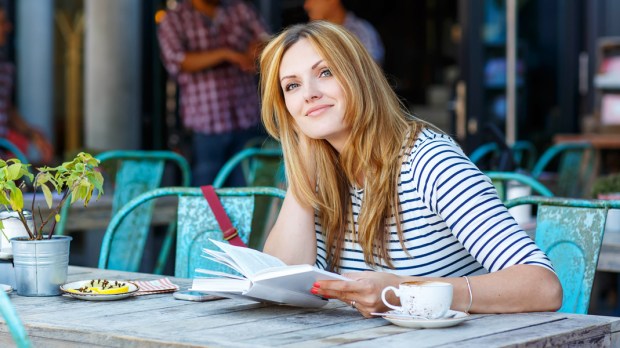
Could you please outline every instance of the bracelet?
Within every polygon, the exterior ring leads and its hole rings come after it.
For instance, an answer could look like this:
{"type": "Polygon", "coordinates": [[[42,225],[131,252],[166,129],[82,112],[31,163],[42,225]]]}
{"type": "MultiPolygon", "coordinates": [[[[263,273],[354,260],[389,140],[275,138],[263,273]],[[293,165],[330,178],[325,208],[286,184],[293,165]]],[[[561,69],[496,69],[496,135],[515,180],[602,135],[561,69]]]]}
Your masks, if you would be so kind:
{"type": "Polygon", "coordinates": [[[469,295],[469,305],[468,305],[466,310],[464,311],[468,314],[470,310],[472,305],[473,299],[472,291],[470,282],[467,276],[463,276],[463,278],[465,278],[467,284],[469,295]]]}

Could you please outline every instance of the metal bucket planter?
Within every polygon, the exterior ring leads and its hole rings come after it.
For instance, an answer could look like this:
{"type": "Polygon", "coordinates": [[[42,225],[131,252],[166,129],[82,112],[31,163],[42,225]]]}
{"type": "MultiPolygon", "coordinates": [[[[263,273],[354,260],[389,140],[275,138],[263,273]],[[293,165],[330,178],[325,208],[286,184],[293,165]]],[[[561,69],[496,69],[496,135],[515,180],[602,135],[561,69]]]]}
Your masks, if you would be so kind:
{"type": "Polygon", "coordinates": [[[69,258],[70,241],[73,239],[69,236],[53,236],[51,240],[46,239],[40,240],[29,240],[20,237],[11,239],[13,254],[15,273],[15,278],[17,294],[24,296],[49,296],[60,295],[60,285],[66,283],[69,258]]]}

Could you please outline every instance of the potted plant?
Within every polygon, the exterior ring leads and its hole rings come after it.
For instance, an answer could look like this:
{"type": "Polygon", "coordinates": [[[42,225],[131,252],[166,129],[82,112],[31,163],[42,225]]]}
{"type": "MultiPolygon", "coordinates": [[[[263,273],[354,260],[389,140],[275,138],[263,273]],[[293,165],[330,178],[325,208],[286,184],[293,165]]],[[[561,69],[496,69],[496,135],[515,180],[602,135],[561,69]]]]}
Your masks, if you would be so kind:
{"type": "MultiPolygon", "coordinates": [[[[71,204],[81,199],[86,207],[96,189],[98,199],[103,192],[103,176],[95,169],[100,162],[91,155],[81,152],[71,161],[63,163],[56,167],[41,167],[35,176],[29,172],[29,166],[16,159],[5,161],[0,160],[0,202],[21,224],[25,232],[25,236],[11,238],[16,289],[19,295],[32,296],[48,296],[60,294],[59,286],[66,282],[71,236],[53,236],[56,224],[60,219],[60,210],[65,203],[71,204]],[[34,193],[29,212],[24,210],[23,192],[27,187],[26,178],[31,183],[34,193]],[[43,194],[49,211],[44,215],[36,202],[36,193],[40,190],[43,194]],[[52,190],[61,195],[55,204],[52,190]]],[[[4,229],[4,222],[0,219],[0,229],[4,229]]]]}
{"type": "MultiPolygon", "coordinates": [[[[601,177],[595,180],[592,189],[592,196],[597,199],[616,200],[620,200],[620,173],[617,173],[601,177]]],[[[608,214],[606,226],[606,231],[611,232],[620,232],[620,210],[616,209],[611,209],[608,214]]]]}

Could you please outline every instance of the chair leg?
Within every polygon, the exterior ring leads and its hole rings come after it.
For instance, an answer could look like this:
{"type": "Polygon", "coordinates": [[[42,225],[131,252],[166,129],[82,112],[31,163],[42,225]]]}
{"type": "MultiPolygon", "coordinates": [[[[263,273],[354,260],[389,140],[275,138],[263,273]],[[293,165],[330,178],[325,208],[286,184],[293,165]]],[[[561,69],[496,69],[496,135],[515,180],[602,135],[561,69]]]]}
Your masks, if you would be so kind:
{"type": "Polygon", "coordinates": [[[164,269],[167,263],[168,257],[172,248],[173,243],[176,235],[176,223],[177,225],[176,219],[169,224],[167,230],[166,235],[163,242],[154,270],[154,274],[163,274],[164,269]]]}
{"type": "Polygon", "coordinates": [[[4,291],[1,291],[0,296],[0,312],[1,316],[5,318],[5,321],[14,340],[18,348],[32,347],[26,331],[14,308],[10,302],[9,298],[4,291]]]}

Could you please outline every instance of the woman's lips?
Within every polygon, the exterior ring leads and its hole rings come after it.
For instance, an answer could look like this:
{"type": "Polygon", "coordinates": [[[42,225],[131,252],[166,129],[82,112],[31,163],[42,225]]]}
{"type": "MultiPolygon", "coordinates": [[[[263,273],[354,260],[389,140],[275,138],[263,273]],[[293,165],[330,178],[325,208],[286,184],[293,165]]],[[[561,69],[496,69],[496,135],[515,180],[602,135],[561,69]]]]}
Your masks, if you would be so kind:
{"type": "Polygon", "coordinates": [[[315,116],[321,113],[328,108],[332,107],[332,105],[320,105],[312,108],[307,111],[306,116],[315,116]]]}

